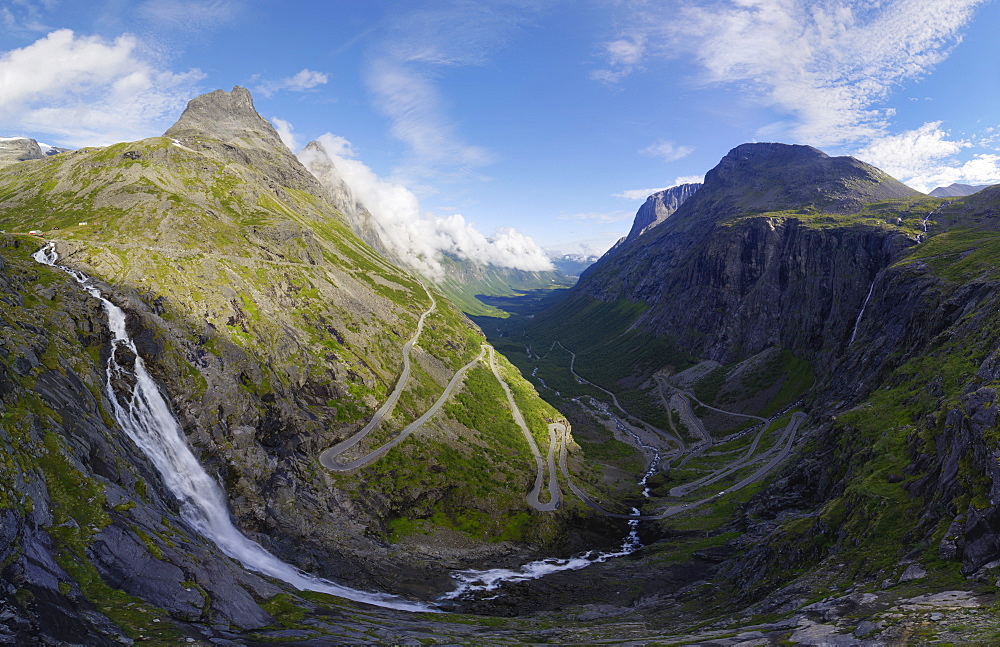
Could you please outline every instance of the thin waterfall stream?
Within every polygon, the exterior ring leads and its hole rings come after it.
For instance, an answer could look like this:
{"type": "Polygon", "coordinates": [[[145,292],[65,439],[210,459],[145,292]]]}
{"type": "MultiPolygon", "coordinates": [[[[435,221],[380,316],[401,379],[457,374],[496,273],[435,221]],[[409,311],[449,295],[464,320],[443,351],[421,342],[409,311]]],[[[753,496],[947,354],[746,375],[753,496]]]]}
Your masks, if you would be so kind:
{"type": "Polygon", "coordinates": [[[849,344],[854,341],[858,331],[860,323],[870,299],[872,296],[876,281],[873,280],[865,300],[855,322],[851,337],[850,336],[849,344]]]}
{"type": "Polygon", "coordinates": [[[197,532],[213,541],[224,553],[240,562],[248,569],[283,581],[299,589],[331,594],[355,601],[404,611],[435,611],[430,606],[388,594],[367,592],[344,586],[309,574],[279,559],[240,532],[232,522],[223,489],[200,465],[188,446],[180,426],[151,377],[126,330],[124,311],[106,298],[86,274],[57,263],[58,255],[52,242],[33,255],[35,260],[68,273],[91,295],[103,304],[113,336],[111,356],[108,361],[105,389],[116,420],[129,437],[153,463],[169,489],[180,502],[182,516],[197,532]],[[135,383],[131,393],[118,393],[113,386],[122,376],[135,383]],[[124,366],[117,360],[134,357],[133,367],[124,366]]]}

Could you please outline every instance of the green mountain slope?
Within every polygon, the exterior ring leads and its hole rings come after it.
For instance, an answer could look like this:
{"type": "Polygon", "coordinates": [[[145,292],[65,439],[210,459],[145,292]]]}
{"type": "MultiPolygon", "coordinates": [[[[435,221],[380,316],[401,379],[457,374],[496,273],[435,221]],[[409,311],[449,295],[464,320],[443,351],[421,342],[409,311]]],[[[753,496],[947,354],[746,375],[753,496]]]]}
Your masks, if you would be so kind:
{"type": "MultiPolygon", "coordinates": [[[[307,570],[363,586],[408,591],[448,588],[443,560],[421,556],[420,546],[431,542],[452,566],[548,544],[573,510],[543,515],[524,502],[536,469],[526,443],[469,427],[459,410],[444,409],[390,456],[352,474],[337,475],[319,466],[318,453],[357,432],[393,389],[402,364],[402,349],[431,303],[428,288],[369,249],[325,199],[325,192],[256,113],[247,91],[237,87],[231,94],[219,91],[195,99],[167,136],[68,153],[57,158],[20,163],[0,171],[0,228],[10,232],[43,229],[67,263],[101,280],[115,300],[129,312],[129,326],[149,366],[166,391],[202,463],[225,484],[237,525],[276,554],[307,570]],[[406,537],[411,549],[397,551],[391,543],[406,537]],[[398,574],[386,581],[386,568],[398,574]]],[[[479,355],[484,338],[477,328],[440,295],[413,352],[414,370],[394,409],[371,442],[384,442],[430,407],[457,369],[479,355]]],[[[502,392],[474,372],[457,393],[493,411],[497,426],[511,415],[502,392]]],[[[552,418],[560,417],[527,389],[527,402],[552,418]]],[[[547,440],[545,427],[533,431],[547,440]]]]}

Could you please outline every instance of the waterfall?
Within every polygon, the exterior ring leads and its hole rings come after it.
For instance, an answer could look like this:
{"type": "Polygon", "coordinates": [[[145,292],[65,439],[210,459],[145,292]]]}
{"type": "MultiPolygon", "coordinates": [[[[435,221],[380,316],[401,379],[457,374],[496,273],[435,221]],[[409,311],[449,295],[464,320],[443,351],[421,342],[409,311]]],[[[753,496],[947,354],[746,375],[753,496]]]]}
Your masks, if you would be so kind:
{"type": "Polygon", "coordinates": [[[107,315],[113,338],[105,387],[116,421],[155,466],[169,489],[180,502],[182,516],[197,532],[213,541],[224,553],[240,562],[248,569],[283,581],[299,589],[327,593],[358,602],[404,611],[434,611],[429,606],[387,594],[360,591],[313,576],[280,560],[257,543],[244,536],[232,523],[222,487],[205,472],[189,448],[179,424],[153,381],[126,330],[124,311],[108,300],[84,273],[57,264],[58,255],[52,242],[33,255],[36,261],[68,272],[91,295],[100,300],[107,315]],[[130,393],[116,393],[113,385],[122,375],[135,384],[130,393]],[[134,356],[134,367],[128,368],[117,361],[123,352],[128,357],[134,356]]]}
{"type": "Polygon", "coordinates": [[[856,320],[849,342],[849,344],[853,342],[855,338],[866,307],[873,293],[875,283],[874,279],[868,293],[856,320]]]}

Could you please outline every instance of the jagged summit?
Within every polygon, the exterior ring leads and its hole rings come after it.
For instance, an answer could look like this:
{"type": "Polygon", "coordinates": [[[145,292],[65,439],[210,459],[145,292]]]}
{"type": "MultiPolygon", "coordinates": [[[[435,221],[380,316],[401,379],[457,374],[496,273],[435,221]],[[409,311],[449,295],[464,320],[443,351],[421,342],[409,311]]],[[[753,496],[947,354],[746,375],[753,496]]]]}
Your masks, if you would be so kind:
{"type": "Polygon", "coordinates": [[[250,92],[245,88],[236,85],[231,92],[218,90],[192,98],[176,123],[164,133],[165,137],[173,138],[189,148],[211,153],[231,161],[249,165],[269,175],[283,186],[304,190],[319,196],[323,191],[316,179],[302,165],[285,145],[271,123],[257,113],[250,92]]]}
{"type": "Polygon", "coordinates": [[[727,201],[740,210],[780,210],[813,206],[827,212],[844,213],[855,211],[861,204],[881,199],[922,197],[921,193],[904,185],[877,168],[851,157],[832,157],[810,146],[775,143],[747,143],[733,148],[706,176],[705,183],[696,200],[727,201]]]}
{"type": "Polygon", "coordinates": [[[359,237],[385,257],[398,265],[402,264],[402,259],[385,242],[385,231],[343,178],[333,162],[324,146],[319,141],[311,141],[297,154],[297,158],[315,177],[326,191],[330,203],[344,215],[349,225],[359,237]]]}
{"type": "Polygon", "coordinates": [[[270,123],[256,112],[250,92],[241,86],[235,86],[231,92],[217,90],[191,99],[186,108],[176,123],[166,131],[165,136],[181,140],[206,137],[227,142],[253,145],[264,143],[273,146],[284,147],[278,134],[270,123]]]}

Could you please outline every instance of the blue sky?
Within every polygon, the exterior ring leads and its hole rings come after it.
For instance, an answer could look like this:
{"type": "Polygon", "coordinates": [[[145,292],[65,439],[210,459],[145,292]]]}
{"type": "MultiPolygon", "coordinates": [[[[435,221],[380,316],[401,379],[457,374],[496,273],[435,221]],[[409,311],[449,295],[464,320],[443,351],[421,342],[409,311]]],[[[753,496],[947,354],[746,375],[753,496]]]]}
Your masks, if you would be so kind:
{"type": "Polygon", "coordinates": [[[528,247],[509,227],[552,249],[603,251],[628,230],[635,211],[650,191],[700,177],[731,148],[748,140],[811,144],[833,155],[855,154],[923,191],[951,182],[1000,183],[1000,69],[996,34],[1000,32],[1000,7],[984,0],[662,0],[488,0],[329,0],[320,2],[260,0],[154,1],[3,0],[0,7],[0,136],[28,135],[46,143],[78,147],[159,135],[174,121],[189,98],[214,89],[242,85],[252,90],[259,113],[273,121],[293,147],[325,135],[335,157],[353,168],[370,191],[406,186],[409,208],[433,227],[469,228],[528,247]]]}

